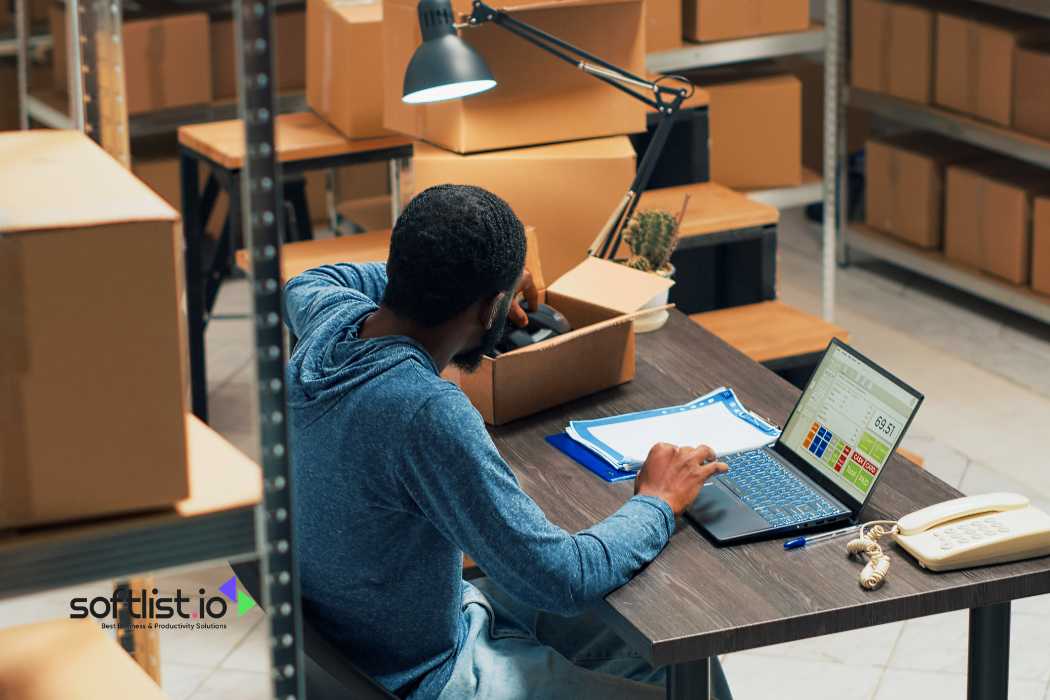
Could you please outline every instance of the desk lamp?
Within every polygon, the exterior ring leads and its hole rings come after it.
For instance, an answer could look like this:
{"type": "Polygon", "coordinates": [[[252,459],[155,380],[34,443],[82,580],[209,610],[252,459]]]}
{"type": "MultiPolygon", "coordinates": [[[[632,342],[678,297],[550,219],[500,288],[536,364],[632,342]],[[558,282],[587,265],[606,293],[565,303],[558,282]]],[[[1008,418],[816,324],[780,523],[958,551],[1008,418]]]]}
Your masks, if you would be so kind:
{"type": "Polygon", "coordinates": [[[415,51],[405,72],[402,101],[409,104],[421,104],[468,97],[494,88],[497,83],[481,56],[457,34],[457,29],[475,27],[488,22],[492,22],[579,69],[641,101],[658,111],[660,117],[658,125],[628,191],[592,244],[589,254],[610,260],[615,257],[622,241],[623,231],[633,215],[639,196],[645,189],[665,144],[675,117],[683,101],[692,95],[693,87],[689,81],[678,76],[666,76],[655,81],[646,80],[584,51],[479,0],[474,0],[472,12],[461,25],[455,23],[450,0],[419,0],[418,13],[423,42],[415,51]],[[670,87],[659,83],[667,77],[683,84],[687,87],[670,87]]]}

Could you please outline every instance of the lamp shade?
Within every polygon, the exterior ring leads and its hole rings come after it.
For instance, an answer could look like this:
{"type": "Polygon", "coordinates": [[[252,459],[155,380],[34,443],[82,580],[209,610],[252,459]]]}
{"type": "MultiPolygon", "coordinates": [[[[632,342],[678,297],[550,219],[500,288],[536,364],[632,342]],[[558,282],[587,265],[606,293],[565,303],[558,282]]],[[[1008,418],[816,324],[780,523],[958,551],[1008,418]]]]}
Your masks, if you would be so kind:
{"type": "Polygon", "coordinates": [[[453,25],[453,16],[450,0],[421,0],[418,7],[419,18],[423,42],[415,51],[406,69],[403,88],[403,102],[414,104],[428,103],[460,98],[486,91],[494,87],[496,82],[485,62],[477,52],[459,37],[453,25]]]}

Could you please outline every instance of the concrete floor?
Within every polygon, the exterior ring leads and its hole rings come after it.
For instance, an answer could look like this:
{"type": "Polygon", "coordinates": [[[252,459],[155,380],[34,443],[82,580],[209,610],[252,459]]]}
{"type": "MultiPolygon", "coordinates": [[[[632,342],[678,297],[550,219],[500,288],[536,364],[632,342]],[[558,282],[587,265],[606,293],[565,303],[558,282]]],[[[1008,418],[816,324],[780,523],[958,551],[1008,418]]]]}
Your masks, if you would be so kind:
{"type": "MultiPolygon", "coordinates": [[[[928,470],[967,493],[1006,490],[1022,491],[1050,512],[1050,460],[1041,443],[1050,420],[1050,329],[913,275],[878,264],[858,263],[838,275],[837,322],[849,329],[855,346],[923,391],[928,397],[904,444],[925,457],[928,470]]],[[[732,654],[724,662],[737,700],[759,700],[770,697],[847,700],[853,698],[961,698],[965,696],[966,615],[965,611],[732,654]]],[[[162,633],[163,686],[173,700],[245,700],[268,697],[268,644],[264,616],[255,609],[239,619],[229,615],[225,631],[162,633]]],[[[208,362],[212,425],[252,457],[257,457],[250,320],[235,317],[215,319],[208,331],[208,362]]],[[[1011,699],[1050,700],[1050,595],[1015,602],[1011,643],[1011,699]]],[[[819,312],[820,278],[817,233],[797,212],[789,212],[780,226],[779,287],[781,299],[810,312],[819,312]]],[[[105,593],[108,582],[0,603],[0,620],[5,625],[67,615],[69,596],[105,593]]],[[[227,566],[192,569],[158,579],[161,589],[215,587],[231,575],[227,566]]],[[[220,316],[250,313],[247,282],[226,284],[217,309],[220,316]]]]}

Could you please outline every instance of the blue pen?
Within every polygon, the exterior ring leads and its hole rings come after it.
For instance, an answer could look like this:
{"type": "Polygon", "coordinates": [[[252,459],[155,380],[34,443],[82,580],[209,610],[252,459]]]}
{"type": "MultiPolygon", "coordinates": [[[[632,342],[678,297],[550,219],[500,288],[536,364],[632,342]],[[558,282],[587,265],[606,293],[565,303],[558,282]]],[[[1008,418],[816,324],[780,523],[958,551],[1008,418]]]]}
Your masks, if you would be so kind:
{"type": "Polygon", "coordinates": [[[784,549],[789,550],[803,547],[809,544],[836,537],[854,532],[858,529],[858,525],[852,525],[847,527],[832,531],[806,537],[802,536],[791,539],[784,542],[784,549]]]}

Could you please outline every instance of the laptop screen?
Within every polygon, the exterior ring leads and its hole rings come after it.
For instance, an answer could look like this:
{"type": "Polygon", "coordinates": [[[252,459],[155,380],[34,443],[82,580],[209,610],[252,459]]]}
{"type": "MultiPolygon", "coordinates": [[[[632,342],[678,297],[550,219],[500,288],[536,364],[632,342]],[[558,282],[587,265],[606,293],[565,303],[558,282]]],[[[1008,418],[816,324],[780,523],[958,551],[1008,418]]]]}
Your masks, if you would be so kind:
{"type": "Polygon", "coordinates": [[[907,389],[882,371],[838,343],[831,343],[781,435],[781,443],[859,502],[863,503],[921,402],[921,395],[907,389]]]}

